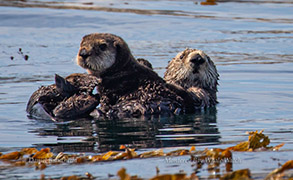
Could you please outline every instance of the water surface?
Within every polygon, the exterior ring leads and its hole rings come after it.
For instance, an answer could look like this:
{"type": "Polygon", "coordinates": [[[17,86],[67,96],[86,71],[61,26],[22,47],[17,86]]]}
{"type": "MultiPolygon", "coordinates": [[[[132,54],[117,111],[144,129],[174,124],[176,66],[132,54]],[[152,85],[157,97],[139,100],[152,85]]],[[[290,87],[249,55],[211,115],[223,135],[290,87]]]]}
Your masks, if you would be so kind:
{"type": "MultiPolygon", "coordinates": [[[[233,170],[250,168],[255,179],[261,179],[269,172],[293,157],[293,85],[292,81],[293,77],[293,5],[291,1],[219,1],[213,6],[205,6],[196,1],[179,1],[169,0],[153,1],[147,0],[113,1],[84,1],[78,0],[50,1],[0,1],[0,152],[8,152],[18,150],[23,147],[51,147],[54,152],[61,151],[79,153],[103,152],[118,149],[119,145],[125,144],[143,151],[162,147],[169,149],[194,145],[199,149],[232,146],[247,139],[245,132],[265,129],[264,133],[270,137],[272,145],[286,143],[280,152],[233,153],[233,157],[240,161],[233,164],[233,170]],[[60,123],[36,120],[27,118],[25,110],[28,99],[32,93],[42,85],[52,85],[55,73],[65,77],[74,72],[84,73],[83,69],[77,66],[74,60],[82,37],[86,34],[95,32],[107,32],[119,35],[128,43],[135,57],[141,57],[150,60],[158,74],[163,76],[167,63],[179,52],[188,47],[202,49],[210,56],[217,66],[220,76],[220,83],[218,97],[219,103],[214,109],[198,114],[168,118],[138,119],[128,119],[106,122],[85,119],[60,123]],[[27,62],[19,53],[19,48],[30,57],[27,62]]],[[[95,176],[104,179],[110,174],[115,174],[123,165],[130,174],[136,174],[144,178],[155,176],[155,166],[159,167],[162,173],[174,173],[183,170],[189,174],[194,170],[189,163],[174,163],[168,164],[164,158],[151,158],[153,159],[78,165],[69,168],[65,165],[51,166],[42,171],[37,171],[30,167],[2,170],[0,174],[0,178],[38,179],[42,173],[55,177],[74,174],[81,175],[88,171],[95,176]],[[137,164],[146,167],[142,170],[137,164]]],[[[204,178],[210,175],[208,171],[204,169],[197,174],[204,178]]]]}

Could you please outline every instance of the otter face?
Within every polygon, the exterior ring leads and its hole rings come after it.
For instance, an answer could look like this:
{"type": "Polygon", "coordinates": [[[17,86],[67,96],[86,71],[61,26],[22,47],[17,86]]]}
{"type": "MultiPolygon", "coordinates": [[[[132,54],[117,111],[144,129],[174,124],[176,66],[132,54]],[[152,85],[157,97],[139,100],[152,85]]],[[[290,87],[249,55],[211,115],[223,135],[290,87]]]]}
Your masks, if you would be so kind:
{"type": "Polygon", "coordinates": [[[103,72],[109,68],[115,63],[116,57],[116,49],[114,45],[114,41],[112,37],[108,34],[96,33],[97,34],[92,34],[84,36],[81,42],[79,50],[77,56],[76,60],[78,65],[79,65],[87,70],[89,74],[93,74],[98,76],[103,72]]]}
{"type": "Polygon", "coordinates": [[[191,87],[197,87],[211,89],[217,90],[217,81],[219,76],[217,72],[216,67],[213,62],[203,51],[195,49],[185,49],[185,50],[177,54],[176,57],[171,60],[168,65],[164,78],[166,82],[176,84],[182,87],[187,89],[191,87]]]}

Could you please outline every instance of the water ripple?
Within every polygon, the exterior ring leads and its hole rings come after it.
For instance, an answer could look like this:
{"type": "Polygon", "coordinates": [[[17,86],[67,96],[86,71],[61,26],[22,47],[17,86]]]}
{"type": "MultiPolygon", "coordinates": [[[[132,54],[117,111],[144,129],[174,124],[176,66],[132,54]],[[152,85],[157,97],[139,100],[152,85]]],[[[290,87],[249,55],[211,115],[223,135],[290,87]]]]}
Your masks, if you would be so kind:
{"type": "MultiPolygon", "coordinates": [[[[271,17],[271,18],[258,17],[224,16],[220,14],[216,16],[199,12],[180,10],[164,10],[150,9],[134,8],[136,9],[128,8],[123,8],[109,7],[96,5],[93,3],[86,4],[88,3],[59,2],[53,1],[49,2],[43,1],[28,1],[12,0],[14,1],[6,0],[0,1],[0,6],[26,7],[41,8],[64,9],[68,9],[98,11],[112,12],[125,13],[130,13],[146,15],[159,15],[176,16],[187,17],[207,19],[228,20],[241,20],[259,22],[283,23],[293,23],[293,18],[275,18],[271,17]]],[[[111,2],[108,6],[112,6],[111,2]]],[[[263,1],[267,3],[270,1],[263,1]]],[[[241,2],[240,0],[235,2],[241,2]]],[[[186,4],[189,5],[191,4],[186,4]]]]}

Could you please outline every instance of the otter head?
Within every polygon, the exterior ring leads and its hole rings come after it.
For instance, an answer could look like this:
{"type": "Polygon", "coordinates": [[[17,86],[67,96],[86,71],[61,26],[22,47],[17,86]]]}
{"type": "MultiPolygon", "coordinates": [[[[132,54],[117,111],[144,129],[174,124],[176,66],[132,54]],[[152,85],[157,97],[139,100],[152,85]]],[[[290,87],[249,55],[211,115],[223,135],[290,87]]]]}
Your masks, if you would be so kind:
{"type": "Polygon", "coordinates": [[[168,65],[167,70],[165,73],[164,78],[166,82],[175,84],[179,85],[184,88],[187,89],[191,87],[197,87],[205,89],[211,91],[215,93],[217,91],[218,79],[219,75],[217,71],[216,67],[210,57],[206,55],[203,51],[195,49],[185,49],[185,50],[177,54],[176,57],[171,60],[168,65]]]}
{"type": "Polygon", "coordinates": [[[115,35],[106,33],[95,33],[84,36],[80,44],[80,47],[77,56],[77,64],[86,69],[89,72],[87,73],[99,76],[104,73],[110,69],[114,66],[123,66],[129,59],[129,57],[132,57],[128,46],[123,39],[115,35]]]}

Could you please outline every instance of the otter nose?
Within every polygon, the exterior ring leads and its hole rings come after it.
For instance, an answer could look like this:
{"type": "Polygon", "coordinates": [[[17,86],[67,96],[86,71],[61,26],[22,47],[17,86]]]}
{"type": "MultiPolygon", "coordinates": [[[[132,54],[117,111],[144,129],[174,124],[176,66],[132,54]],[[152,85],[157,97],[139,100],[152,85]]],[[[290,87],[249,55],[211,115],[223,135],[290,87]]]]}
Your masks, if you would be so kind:
{"type": "Polygon", "coordinates": [[[198,65],[202,64],[206,61],[205,60],[200,54],[197,54],[191,58],[190,62],[191,62],[198,65]]]}
{"type": "Polygon", "coordinates": [[[84,58],[85,60],[89,55],[89,54],[85,48],[84,48],[80,50],[79,55],[80,56],[84,58]]]}

